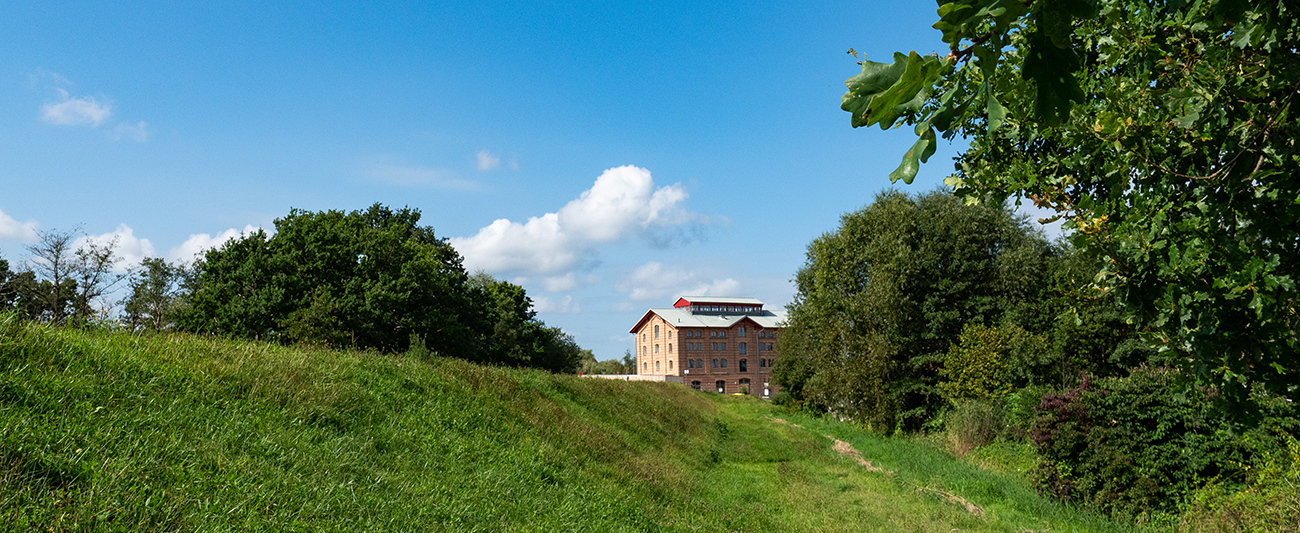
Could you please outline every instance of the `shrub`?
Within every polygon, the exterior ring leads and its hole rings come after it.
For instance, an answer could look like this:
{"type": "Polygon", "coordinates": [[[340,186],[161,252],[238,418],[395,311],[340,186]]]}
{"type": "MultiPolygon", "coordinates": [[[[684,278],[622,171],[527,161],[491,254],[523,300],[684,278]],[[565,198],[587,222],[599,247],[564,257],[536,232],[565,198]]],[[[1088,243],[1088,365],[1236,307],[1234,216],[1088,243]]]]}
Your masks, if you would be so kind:
{"type": "Polygon", "coordinates": [[[1126,378],[1107,378],[1094,382],[1085,375],[1080,386],[1043,397],[1030,435],[1043,460],[1034,475],[1040,488],[1063,499],[1080,501],[1109,512],[1132,516],[1148,510],[1159,513],[1173,510],[1198,487],[1237,468],[1248,455],[1236,427],[1228,418],[1214,408],[1215,391],[1202,389],[1183,390],[1179,374],[1173,369],[1138,367],[1126,378]]]}

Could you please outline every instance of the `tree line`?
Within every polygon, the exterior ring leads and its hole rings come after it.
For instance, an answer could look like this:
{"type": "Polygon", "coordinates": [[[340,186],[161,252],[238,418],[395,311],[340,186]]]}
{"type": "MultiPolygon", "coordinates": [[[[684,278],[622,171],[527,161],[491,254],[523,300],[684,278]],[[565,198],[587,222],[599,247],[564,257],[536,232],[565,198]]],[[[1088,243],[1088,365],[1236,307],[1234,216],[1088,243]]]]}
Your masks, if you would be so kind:
{"type": "Polygon", "coordinates": [[[574,372],[587,356],[570,335],[539,320],[524,288],[483,273],[467,274],[457,251],[430,227],[419,225],[419,210],[376,205],[353,212],[295,210],[275,221],[275,234],[259,230],[210,249],[188,266],[148,257],[132,274],[114,273],[116,242],[100,243],[89,240],[74,250],[74,232],[43,232],[30,250],[29,269],[14,272],[7,261],[0,260],[0,304],[31,320],[73,325],[109,319],[109,306],[93,309],[96,300],[124,281],[128,292],[117,320],[139,331],[176,331],[264,340],[278,343],[435,354],[483,363],[540,368],[556,372],[574,372]]]}

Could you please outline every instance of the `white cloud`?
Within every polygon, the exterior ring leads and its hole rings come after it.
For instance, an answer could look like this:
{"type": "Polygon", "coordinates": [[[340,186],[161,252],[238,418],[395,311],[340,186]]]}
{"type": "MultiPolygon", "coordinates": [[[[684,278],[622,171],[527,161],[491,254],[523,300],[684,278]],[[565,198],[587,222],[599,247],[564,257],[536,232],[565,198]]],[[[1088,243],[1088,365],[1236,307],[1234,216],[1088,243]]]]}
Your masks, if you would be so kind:
{"type": "Polygon", "coordinates": [[[576,276],[572,271],[563,276],[548,277],[543,280],[543,286],[546,291],[551,292],[562,292],[571,290],[577,286],[576,276]]]}
{"type": "Polygon", "coordinates": [[[148,126],[145,121],[139,121],[137,124],[119,123],[109,135],[115,140],[121,140],[126,139],[138,142],[143,142],[147,140],[149,135],[148,126]]]}
{"type": "Polygon", "coordinates": [[[226,230],[214,236],[206,233],[196,234],[191,234],[188,239],[178,246],[170,250],[167,256],[170,261],[186,263],[190,263],[199,255],[210,249],[219,247],[232,239],[241,238],[261,229],[250,224],[245,226],[243,230],[232,228],[226,230]]]}
{"type": "Polygon", "coordinates": [[[549,299],[545,297],[541,297],[533,299],[534,309],[539,313],[576,314],[580,312],[580,308],[578,304],[573,301],[572,296],[567,295],[558,302],[553,302],[549,299]]]}
{"type": "Polygon", "coordinates": [[[597,178],[593,186],[556,212],[530,218],[524,224],[499,218],[473,236],[450,239],[451,244],[464,256],[467,270],[483,269],[490,272],[521,271],[540,273],[556,273],[568,270],[594,253],[595,245],[646,234],[654,228],[683,225],[698,220],[698,216],[685,210],[681,205],[688,196],[679,183],[656,189],[650,171],[634,166],[610,168],[597,178]]]}
{"type": "Polygon", "coordinates": [[[61,98],[59,102],[45,104],[41,107],[43,120],[50,123],[60,125],[86,125],[97,126],[111,115],[111,104],[106,102],[102,103],[93,97],[71,98],[67,90],[61,89],[54,89],[60,94],[61,98]]]}
{"type": "Polygon", "coordinates": [[[368,170],[369,178],[395,185],[407,187],[425,187],[441,189],[468,190],[479,187],[477,182],[460,178],[453,171],[435,168],[386,164],[376,164],[368,170]]]}
{"type": "Polygon", "coordinates": [[[92,241],[100,245],[107,245],[116,240],[114,251],[121,259],[114,266],[114,271],[123,272],[139,265],[145,258],[157,256],[153,244],[147,239],[135,236],[132,228],[123,223],[118,226],[114,231],[96,236],[84,236],[76,239],[71,247],[75,250],[92,241]]]}
{"type": "Polygon", "coordinates": [[[624,281],[617,286],[618,290],[628,293],[628,297],[633,300],[660,299],[673,296],[691,295],[700,296],[736,296],[740,288],[740,283],[733,278],[717,279],[710,281],[701,281],[696,273],[678,268],[666,267],[660,262],[650,261],[634,270],[624,281]]]}
{"type": "Polygon", "coordinates": [[[35,242],[38,236],[37,231],[38,224],[34,219],[29,219],[24,222],[20,222],[0,210],[0,241],[12,240],[24,243],[30,243],[35,242]]]}
{"type": "Polygon", "coordinates": [[[480,171],[486,171],[496,168],[500,165],[501,161],[500,157],[496,156],[486,150],[482,150],[477,153],[477,169],[480,171]]]}

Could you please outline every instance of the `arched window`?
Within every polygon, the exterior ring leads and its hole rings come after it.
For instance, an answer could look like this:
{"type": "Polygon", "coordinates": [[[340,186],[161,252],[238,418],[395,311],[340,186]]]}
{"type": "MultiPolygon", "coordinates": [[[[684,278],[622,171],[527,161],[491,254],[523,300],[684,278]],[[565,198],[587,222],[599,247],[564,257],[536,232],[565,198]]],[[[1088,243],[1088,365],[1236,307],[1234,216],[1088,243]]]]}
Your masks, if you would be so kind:
{"type": "Polygon", "coordinates": [[[659,344],[655,344],[654,347],[654,353],[658,354],[659,352],[660,346],[659,344]]]}
{"type": "Polygon", "coordinates": [[[661,362],[657,361],[655,363],[655,371],[659,371],[660,369],[660,363],[661,362]]]}
{"type": "Polygon", "coordinates": [[[688,359],[688,368],[695,368],[694,359],[688,359]]]}
{"type": "Polygon", "coordinates": [[[740,359],[739,362],[739,370],[742,372],[747,372],[747,359],[740,359]]]}
{"type": "Polygon", "coordinates": [[[718,366],[718,359],[713,359],[712,362],[712,368],[717,368],[718,366]]]}
{"type": "Polygon", "coordinates": [[[725,381],[720,380],[715,383],[716,387],[718,393],[725,393],[725,381]]]}
{"type": "Polygon", "coordinates": [[[747,378],[741,378],[738,383],[740,388],[740,392],[749,393],[753,393],[750,389],[750,380],[747,378]]]}
{"type": "Polygon", "coordinates": [[[767,360],[765,359],[760,358],[760,368],[766,367],[767,365],[767,360]]]}
{"type": "Polygon", "coordinates": [[[655,324],[654,329],[654,338],[658,339],[659,337],[659,326],[655,324]]]}
{"type": "Polygon", "coordinates": [[[745,337],[746,335],[746,331],[744,326],[740,326],[738,329],[738,336],[741,337],[745,337]]]}
{"type": "Polygon", "coordinates": [[[701,369],[705,368],[704,365],[704,360],[702,359],[697,359],[696,366],[697,368],[701,368],[701,369]]]}
{"type": "Polygon", "coordinates": [[[741,342],[739,343],[738,344],[738,353],[743,355],[747,353],[747,347],[745,342],[741,342]]]}
{"type": "Polygon", "coordinates": [[[697,381],[692,381],[691,384],[691,388],[696,390],[700,390],[701,388],[701,382],[697,381]]]}
{"type": "Polygon", "coordinates": [[[673,346],[670,342],[670,344],[668,344],[668,353],[673,353],[673,346]]]}
{"type": "Polygon", "coordinates": [[[725,359],[721,359],[720,362],[721,368],[726,368],[727,366],[727,359],[723,358],[725,359]]]}
{"type": "Polygon", "coordinates": [[[672,360],[669,360],[668,363],[668,368],[669,370],[673,370],[674,365],[672,360]]]}
{"type": "Polygon", "coordinates": [[[649,371],[648,370],[648,363],[643,362],[643,370],[649,371]]]}

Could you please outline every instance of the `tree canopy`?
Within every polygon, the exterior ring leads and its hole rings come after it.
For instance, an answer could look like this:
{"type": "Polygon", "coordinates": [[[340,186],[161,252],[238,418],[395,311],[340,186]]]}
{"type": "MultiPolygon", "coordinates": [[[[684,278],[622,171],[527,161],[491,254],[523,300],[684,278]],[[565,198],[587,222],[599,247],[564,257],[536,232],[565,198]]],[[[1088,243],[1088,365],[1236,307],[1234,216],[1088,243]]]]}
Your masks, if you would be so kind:
{"type": "Polygon", "coordinates": [[[939,386],[946,353],[968,323],[996,325],[1007,322],[1046,328],[1050,322],[1039,307],[1046,292],[1043,281],[1054,253],[1046,241],[1006,209],[987,205],[965,205],[955,196],[937,191],[913,197],[893,190],[879,194],[870,206],[842,217],[838,231],[821,236],[808,247],[807,262],[796,275],[797,292],[779,348],[782,354],[774,369],[774,379],[782,388],[813,403],[872,424],[879,429],[916,428],[925,422],[945,403],[939,386]]]}
{"type": "Polygon", "coordinates": [[[940,0],[935,25],[952,51],[945,57],[895,54],[892,63],[861,61],[862,73],[849,79],[841,107],[852,114],[851,126],[912,124],[919,139],[890,178],[910,183],[920,165],[933,154],[938,135],[971,141],[947,183],[969,201],[1016,199],[1054,210],[1065,219],[1076,245],[1101,255],[1102,265],[1094,284],[1123,301],[1127,318],[1145,329],[1146,341],[1201,382],[1217,386],[1230,397],[1244,398],[1253,382],[1292,396],[1300,372],[1296,272],[1300,272],[1300,152],[1295,144],[1300,132],[1292,107],[1300,90],[1300,4],[1293,0],[1150,1],[1146,0],[940,0]]]}
{"type": "Polygon", "coordinates": [[[570,336],[535,319],[531,301],[521,287],[481,274],[472,279],[463,269],[460,254],[429,227],[419,225],[420,211],[407,208],[396,210],[377,204],[361,212],[291,210],[288,216],[275,220],[275,235],[259,231],[209,251],[194,267],[193,293],[188,296],[188,309],[179,314],[178,325],[185,330],[289,342],[378,349],[382,351],[424,350],[479,362],[537,367],[555,371],[573,372],[581,362],[580,349],[570,336]]]}

